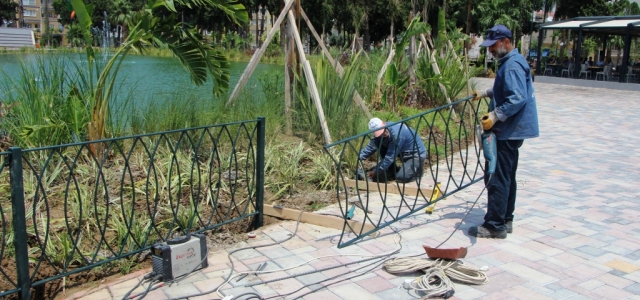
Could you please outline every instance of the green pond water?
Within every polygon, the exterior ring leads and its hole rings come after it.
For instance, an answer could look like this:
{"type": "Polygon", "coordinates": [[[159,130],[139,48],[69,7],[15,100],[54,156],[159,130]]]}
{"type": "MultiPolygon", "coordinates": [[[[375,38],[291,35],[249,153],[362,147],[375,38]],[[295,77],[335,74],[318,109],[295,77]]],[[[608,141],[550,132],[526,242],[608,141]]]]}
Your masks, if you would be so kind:
{"type": "MultiPolygon", "coordinates": [[[[125,59],[120,68],[114,89],[118,99],[130,98],[135,100],[138,105],[151,101],[178,101],[186,99],[205,101],[220,101],[212,97],[212,82],[210,78],[206,84],[198,86],[191,82],[189,74],[181,65],[177,58],[167,57],[155,57],[128,55],[125,59]]],[[[34,65],[41,54],[1,54],[0,59],[0,82],[6,81],[6,76],[16,77],[20,76],[22,62],[28,65],[34,65]]],[[[283,73],[283,66],[266,64],[259,64],[246,86],[244,93],[257,102],[265,98],[258,79],[262,76],[271,76],[278,73],[283,73]]],[[[229,95],[248,63],[231,62],[229,95]]],[[[64,54],[67,58],[80,63],[86,63],[86,56],[82,54],[64,54]]],[[[70,67],[68,72],[76,72],[74,67],[70,67]]],[[[11,91],[1,90],[0,95],[7,93],[11,91]]],[[[227,96],[221,96],[222,100],[226,101],[227,96]]],[[[34,78],[35,82],[41,79],[34,78]]],[[[46,54],[50,55],[61,55],[59,54],[46,54]]],[[[102,60],[99,56],[96,60],[102,60]]],[[[2,84],[0,88],[4,89],[2,84]]]]}

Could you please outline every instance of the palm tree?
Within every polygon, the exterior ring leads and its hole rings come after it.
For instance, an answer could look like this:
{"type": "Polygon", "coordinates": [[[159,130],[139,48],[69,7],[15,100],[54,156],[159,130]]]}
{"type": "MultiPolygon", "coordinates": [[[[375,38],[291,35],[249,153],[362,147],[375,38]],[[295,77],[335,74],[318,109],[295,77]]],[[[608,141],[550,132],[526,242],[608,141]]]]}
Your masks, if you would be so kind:
{"type": "MultiPolygon", "coordinates": [[[[111,97],[114,83],[120,65],[129,51],[142,53],[151,48],[167,47],[190,73],[191,79],[196,85],[203,85],[210,74],[213,79],[213,94],[218,95],[229,88],[229,64],[226,57],[221,51],[215,50],[203,41],[196,28],[180,22],[179,15],[175,8],[174,3],[191,8],[203,7],[207,6],[222,10],[234,23],[245,23],[249,20],[244,6],[232,0],[157,0],[149,1],[145,9],[133,13],[127,22],[129,29],[129,34],[121,46],[104,66],[100,72],[91,96],[92,116],[88,131],[89,141],[104,138],[106,134],[105,126],[108,109],[108,104],[111,97]]],[[[82,0],[70,0],[76,13],[85,40],[86,50],[90,70],[92,70],[95,57],[91,44],[91,6],[85,6],[82,0]]],[[[102,153],[99,148],[94,154],[102,153]]]]}

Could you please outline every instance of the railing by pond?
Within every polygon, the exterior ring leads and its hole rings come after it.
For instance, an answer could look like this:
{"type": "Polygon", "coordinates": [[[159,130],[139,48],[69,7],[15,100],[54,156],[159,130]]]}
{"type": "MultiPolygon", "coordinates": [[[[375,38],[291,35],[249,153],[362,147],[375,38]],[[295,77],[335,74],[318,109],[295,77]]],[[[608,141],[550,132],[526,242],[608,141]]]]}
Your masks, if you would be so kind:
{"type": "Polygon", "coordinates": [[[32,149],[11,148],[9,152],[1,153],[0,182],[3,192],[0,196],[1,235],[2,243],[0,250],[0,296],[17,293],[20,299],[30,299],[31,289],[41,287],[47,282],[107,264],[127,264],[127,257],[144,254],[154,244],[178,236],[210,230],[235,222],[233,226],[262,227],[264,172],[265,118],[254,120],[105,140],[32,149]]]}
{"type": "Polygon", "coordinates": [[[473,101],[469,97],[419,114],[397,122],[388,122],[388,127],[392,123],[411,127],[423,141],[427,151],[425,167],[421,180],[405,184],[393,181],[387,184],[372,182],[365,176],[359,180],[356,174],[356,169],[367,170],[367,165],[374,166],[383,159],[378,153],[370,158],[368,162],[357,161],[358,154],[369,142],[372,132],[363,133],[325,146],[325,150],[333,159],[337,173],[337,183],[338,203],[345,221],[338,245],[339,249],[350,245],[381,229],[420,211],[424,212],[426,207],[483,179],[484,173],[483,159],[480,159],[481,151],[477,131],[478,115],[487,111],[488,99],[473,101]],[[355,204],[360,214],[355,220],[362,222],[353,225],[347,221],[355,204]]]}

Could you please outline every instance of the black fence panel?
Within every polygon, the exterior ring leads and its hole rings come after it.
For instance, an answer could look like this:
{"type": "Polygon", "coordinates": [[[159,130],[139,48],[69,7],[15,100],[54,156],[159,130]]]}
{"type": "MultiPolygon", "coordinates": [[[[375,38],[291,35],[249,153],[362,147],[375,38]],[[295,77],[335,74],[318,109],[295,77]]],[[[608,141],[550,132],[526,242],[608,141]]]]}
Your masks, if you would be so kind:
{"type": "Polygon", "coordinates": [[[365,161],[358,160],[358,153],[367,146],[372,136],[372,132],[363,133],[325,146],[326,152],[331,156],[337,171],[337,191],[341,213],[345,221],[338,247],[342,248],[352,244],[379,230],[420,211],[464,188],[483,179],[484,173],[484,164],[479,139],[479,123],[478,116],[486,112],[488,107],[488,99],[473,101],[471,96],[396,122],[387,122],[387,127],[397,124],[415,129],[415,137],[422,140],[427,151],[423,173],[421,179],[408,183],[393,181],[386,184],[371,181],[367,176],[357,177],[358,168],[364,176],[368,167],[377,165],[384,157],[378,153],[365,161]],[[364,216],[355,220],[362,223],[349,223],[354,206],[360,208],[364,216]]]}
{"type": "Polygon", "coordinates": [[[122,262],[122,258],[143,253],[154,244],[175,237],[209,230],[251,217],[255,226],[262,226],[262,202],[264,175],[264,117],[255,120],[89,142],[22,150],[14,147],[11,153],[0,153],[5,163],[0,170],[0,184],[6,188],[0,207],[2,214],[2,239],[0,277],[5,282],[4,286],[11,288],[0,295],[20,292],[20,299],[29,298],[29,289],[60,278],[105,264],[122,262]],[[24,207],[23,218],[16,217],[15,207],[24,207]],[[9,221],[4,213],[13,209],[13,219],[9,221]],[[7,176],[6,167],[11,167],[11,176],[7,176]]]}

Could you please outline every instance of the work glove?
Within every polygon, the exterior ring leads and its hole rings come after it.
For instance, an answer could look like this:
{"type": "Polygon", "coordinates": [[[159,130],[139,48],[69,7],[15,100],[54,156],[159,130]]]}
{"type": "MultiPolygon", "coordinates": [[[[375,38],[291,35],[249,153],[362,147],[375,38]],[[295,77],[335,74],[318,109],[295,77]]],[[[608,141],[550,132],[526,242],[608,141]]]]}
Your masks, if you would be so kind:
{"type": "Polygon", "coordinates": [[[491,129],[497,121],[498,119],[494,111],[492,111],[482,116],[480,120],[483,130],[487,131],[491,129]]]}
{"type": "Polygon", "coordinates": [[[486,90],[482,91],[473,90],[475,91],[473,92],[474,98],[472,100],[472,101],[476,101],[481,99],[482,98],[487,97],[489,96],[487,91],[486,90]]]}

